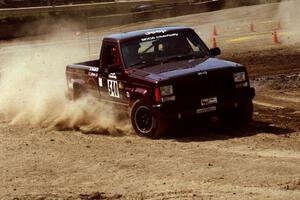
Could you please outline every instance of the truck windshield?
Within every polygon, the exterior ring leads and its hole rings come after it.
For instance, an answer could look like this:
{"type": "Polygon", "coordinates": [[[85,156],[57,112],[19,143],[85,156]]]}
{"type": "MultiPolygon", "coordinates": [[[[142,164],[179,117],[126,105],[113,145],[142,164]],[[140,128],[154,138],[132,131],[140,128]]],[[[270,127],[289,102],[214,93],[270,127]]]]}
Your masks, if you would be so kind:
{"type": "Polygon", "coordinates": [[[121,48],[124,61],[127,68],[132,67],[146,66],[149,65],[164,62],[168,62],[172,60],[188,59],[195,58],[204,57],[209,54],[208,48],[206,46],[195,32],[191,31],[186,31],[184,32],[176,32],[168,33],[153,35],[146,35],[143,37],[128,41],[121,44],[121,48]]]}

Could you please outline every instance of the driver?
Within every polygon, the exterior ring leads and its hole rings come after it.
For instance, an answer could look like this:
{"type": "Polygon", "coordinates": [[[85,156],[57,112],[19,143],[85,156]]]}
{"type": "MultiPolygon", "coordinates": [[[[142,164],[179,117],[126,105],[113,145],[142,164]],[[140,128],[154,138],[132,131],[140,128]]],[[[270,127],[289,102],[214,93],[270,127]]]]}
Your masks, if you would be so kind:
{"type": "Polygon", "coordinates": [[[191,53],[192,51],[191,47],[188,42],[186,38],[182,37],[177,37],[175,38],[170,38],[165,41],[164,41],[163,45],[163,49],[164,53],[166,56],[183,55],[191,53]]]}

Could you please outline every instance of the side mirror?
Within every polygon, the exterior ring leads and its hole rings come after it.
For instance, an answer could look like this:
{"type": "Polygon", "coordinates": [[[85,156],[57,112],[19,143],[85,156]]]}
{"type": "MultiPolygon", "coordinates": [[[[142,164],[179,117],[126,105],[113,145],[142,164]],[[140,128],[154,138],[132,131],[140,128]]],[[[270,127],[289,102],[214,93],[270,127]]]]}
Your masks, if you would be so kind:
{"type": "Polygon", "coordinates": [[[109,65],[107,66],[109,74],[110,73],[122,73],[123,71],[123,70],[119,65],[113,64],[111,65],[109,65]]]}
{"type": "Polygon", "coordinates": [[[217,56],[221,54],[221,52],[220,48],[216,47],[217,48],[213,48],[209,50],[211,56],[217,56]]]}

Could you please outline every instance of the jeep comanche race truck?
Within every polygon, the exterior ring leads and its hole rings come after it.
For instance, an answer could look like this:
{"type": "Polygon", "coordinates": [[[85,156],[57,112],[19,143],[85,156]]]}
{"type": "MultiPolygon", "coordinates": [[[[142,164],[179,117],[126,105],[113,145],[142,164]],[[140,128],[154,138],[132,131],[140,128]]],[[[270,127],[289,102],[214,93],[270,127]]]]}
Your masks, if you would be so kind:
{"type": "Polygon", "coordinates": [[[81,63],[68,65],[66,69],[66,75],[68,87],[68,93],[74,100],[87,93],[93,94],[103,101],[121,105],[128,109],[131,122],[134,129],[139,135],[155,138],[161,137],[166,131],[171,120],[193,117],[211,115],[217,116],[223,122],[245,124],[251,120],[253,111],[252,100],[255,94],[254,88],[250,87],[246,68],[239,64],[216,58],[221,52],[219,48],[209,49],[191,27],[163,27],[163,28],[151,29],[111,35],[104,38],[102,44],[100,59],[81,63]]]}

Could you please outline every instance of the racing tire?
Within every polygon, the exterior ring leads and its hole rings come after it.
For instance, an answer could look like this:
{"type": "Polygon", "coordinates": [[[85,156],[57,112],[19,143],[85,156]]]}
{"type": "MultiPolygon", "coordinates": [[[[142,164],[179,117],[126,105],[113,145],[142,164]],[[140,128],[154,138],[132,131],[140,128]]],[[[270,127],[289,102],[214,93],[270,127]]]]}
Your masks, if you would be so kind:
{"type": "Polygon", "coordinates": [[[151,112],[151,110],[142,100],[138,100],[133,103],[130,113],[130,117],[132,125],[136,133],[141,136],[150,138],[155,139],[161,138],[161,137],[165,135],[167,128],[168,123],[166,119],[158,118],[154,116],[151,112]]]}
{"type": "Polygon", "coordinates": [[[243,102],[238,105],[238,108],[235,109],[230,111],[224,112],[219,115],[219,119],[223,125],[228,126],[242,127],[246,126],[251,122],[253,115],[253,104],[252,100],[248,100],[248,101],[243,102]]]}
{"type": "Polygon", "coordinates": [[[238,122],[238,125],[244,126],[249,124],[251,122],[253,115],[253,104],[252,100],[251,100],[244,102],[240,104],[237,110],[237,113],[236,118],[237,116],[236,122],[238,122]]]}

